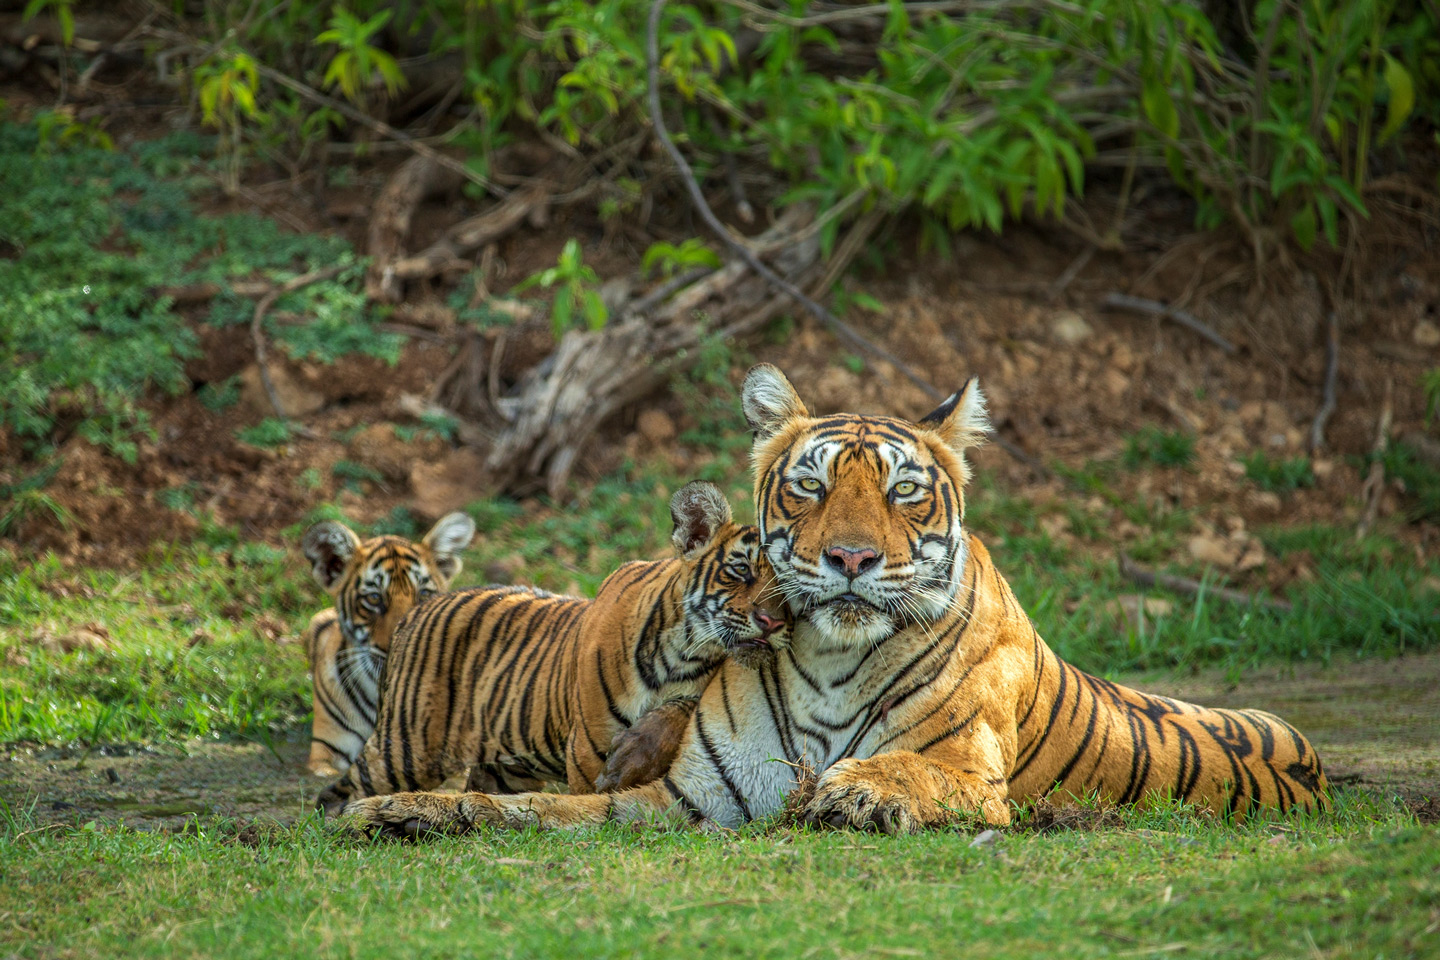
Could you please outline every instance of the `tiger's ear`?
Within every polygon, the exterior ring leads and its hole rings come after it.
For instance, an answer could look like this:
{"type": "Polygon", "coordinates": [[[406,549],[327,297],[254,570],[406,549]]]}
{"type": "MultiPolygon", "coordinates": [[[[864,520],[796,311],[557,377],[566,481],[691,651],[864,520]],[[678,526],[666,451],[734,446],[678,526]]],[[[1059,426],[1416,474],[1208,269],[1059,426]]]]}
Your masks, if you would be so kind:
{"type": "Polygon", "coordinates": [[[462,562],[458,554],[468,546],[474,537],[476,528],[473,519],[463,512],[453,512],[440,518],[424,538],[422,542],[434,555],[438,573],[447,583],[459,573],[462,567],[462,562]]]}
{"type": "Polygon", "coordinates": [[[720,528],[731,521],[731,507],[723,492],[713,484],[705,481],[691,481],[673,495],[670,506],[673,524],[672,541],[679,553],[688,558],[709,547],[720,528]]]}
{"type": "Polygon", "coordinates": [[[978,383],[978,378],[971,377],[960,390],[950,396],[938,407],[919,421],[919,425],[933,430],[957,453],[984,443],[991,428],[985,407],[986,401],[978,383]]]}
{"type": "Polygon", "coordinates": [[[808,417],[809,412],[784,374],[774,365],[763,363],[751,368],[745,379],[742,390],[742,409],[750,427],[759,440],[775,435],[789,420],[808,417]]]}
{"type": "Polygon", "coordinates": [[[360,546],[360,538],[346,526],[336,521],[324,521],[311,526],[302,539],[302,552],[311,563],[314,579],[327,591],[332,590],[339,581],[347,564],[360,546]]]}

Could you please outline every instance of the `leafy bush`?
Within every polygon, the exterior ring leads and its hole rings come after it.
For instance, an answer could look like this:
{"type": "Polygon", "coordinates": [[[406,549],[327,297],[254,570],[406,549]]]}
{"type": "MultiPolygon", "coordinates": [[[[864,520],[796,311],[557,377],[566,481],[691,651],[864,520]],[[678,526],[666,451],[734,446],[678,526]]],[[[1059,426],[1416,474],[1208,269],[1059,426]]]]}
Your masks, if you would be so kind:
{"type": "MultiPolygon", "coordinates": [[[[1062,216],[1067,196],[1083,190],[1087,162],[1162,168],[1197,198],[1201,226],[1230,220],[1245,230],[1261,261],[1282,231],[1307,248],[1320,237],[1336,244],[1342,219],[1364,215],[1363,190],[1376,150],[1393,149],[1412,118],[1440,119],[1440,45],[1434,4],[1417,0],[1268,0],[1242,5],[1096,0],[1062,3],[1023,0],[950,12],[925,5],[894,5],[882,13],[733,3],[671,4],[662,25],[659,62],[672,121],[703,176],[718,169],[723,153],[777,172],[786,203],[806,199],[850,213],[876,204],[921,212],[929,239],[940,244],[952,228],[984,225],[994,229],[1025,211],[1062,216]],[[742,30],[759,43],[736,46],[742,30]]],[[[445,0],[426,2],[423,47],[386,23],[392,4],[363,0],[334,11],[330,29],[305,43],[329,4],[298,1],[268,17],[242,19],[233,0],[207,0],[210,24],[242,27],[234,45],[217,47],[211,57],[232,62],[242,48],[297,77],[319,76],[359,105],[400,87],[403,55],[458,55],[472,113],[452,134],[488,170],[492,151],[526,125],[590,151],[612,149],[643,128],[647,2],[640,0],[496,0],[481,7],[445,0]]],[[[594,198],[606,218],[635,207],[640,189],[623,157],[611,156],[612,172],[594,198]]],[[[272,115],[316,112],[262,82],[273,108],[248,121],[262,128],[272,115]]],[[[821,240],[833,244],[843,217],[827,221],[821,240]]],[[[331,123],[312,124],[310,137],[328,137],[331,123]]],[[[404,4],[394,21],[401,24],[418,11],[404,4]]]]}
{"type": "Polygon", "coordinates": [[[1315,478],[1308,458],[1301,457],[1279,460],[1274,460],[1262,451],[1256,451],[1242,459],[1247,477],[1263,490],[1280,493],[1288,493],[1300,488],[1313,486],[1315,478]]]}

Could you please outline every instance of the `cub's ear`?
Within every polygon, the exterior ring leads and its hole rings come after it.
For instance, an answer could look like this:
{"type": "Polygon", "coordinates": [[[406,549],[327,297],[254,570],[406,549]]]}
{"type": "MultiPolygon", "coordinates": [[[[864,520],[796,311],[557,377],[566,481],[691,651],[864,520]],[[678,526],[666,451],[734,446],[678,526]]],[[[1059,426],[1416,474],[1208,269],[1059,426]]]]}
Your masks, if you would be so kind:
{"type": "Polygon", "coordinates": [[[742,409],[749,425],[759,440],[775,435],[789,420],[808,417],[808,411],[789,381],[776,366],[763,362],[751,368],[745,379],[742,390],[742,409]]]}
{"type": "Polygon", "coordinates": [[[985,407],[986,401],[976,378],[971,377],[960,390],[949,397],[937,408],[919,421],[919,425],[929,428],[939,434],[946,443],[958,453],[985,442],[990,431],[990,424],[985,407]]]}
{"type": "Polygon", "coordinates": [[[360,538],[346,526],[336,521],[324,521],[311,526],[302,539],[302,552],[311,563],[314,579],[327,591],[333,590],[337,585],[346,566],[360,545],[360,538]]]}
{"type": "Polygon", "coordinates": [[[447,583],[459,573],[462,567],[462,562],[458,554],[469,545],[474,536],[476,528],[473,519],[463,512],[453,512],[440,518],[424,538],[422,542],[434,555],[438,573],[447,583]]]}
{"type": "Polygon", "coordinates": [[[681,555],[690,557],[710,546],[718,530],[732,519],[731,508],[723,492],[713,484],[705,481],[692,481],[675,493],[670,503],[673,525],[672,542],[681,555]]]}

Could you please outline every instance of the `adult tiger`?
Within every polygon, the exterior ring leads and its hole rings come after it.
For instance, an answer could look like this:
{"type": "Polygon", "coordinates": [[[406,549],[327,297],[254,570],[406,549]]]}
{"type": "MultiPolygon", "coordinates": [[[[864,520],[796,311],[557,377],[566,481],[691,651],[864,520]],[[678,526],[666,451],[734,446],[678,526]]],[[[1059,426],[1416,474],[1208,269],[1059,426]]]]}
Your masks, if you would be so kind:
{"type": "Polygon", "coordinates": [[[349,766],[375,727],[377,683],[395,626],[417,603],[445,589],[463,565],[458,555],[471,541],[476,530],[472,518],[457,512],[442,517],[419,543],[394,536],[380,536],[363,541],[347,527],[335,521],[319,522],[308,529],[302,540],[302,552],[311,563],[314,579],[335,599],[335,606],[313,616],[303,638],[311,669],[313,692],[313,718],[311,748],[307,766],[315,776],[334,777],[349,766]]]}
{"type": "Polygon", "coordinates": [[[1212,710],[1141,693],[1085,674],[1060,660],[1043,642],[980,543],[962,528],[965,450],[982,442],[987,429],[983,398],[974,380],[919,422],[844,414],[812,418],[780,371],[762,364],[746,377],[743,408],[756,436],[753,452],[757,512],[769,559],[797,620],[792,645],[754,673],[723,666],[706,688],[668,775],[656,783],[600,798],[584,797],[405,794],[350,805],[361,820],[406,832],[466,829],[476,823],[564,827],[664,815],[731,825],[774,812],[793,781],[789,766],[765,761],[776,757],[819,773],[804,814],[811,821],[903,832],[946,821],[961,810],[980,811],[992,824],[1010,821],[1010,804],[1052,792],[1124,802],[1168,794],[1225,811],[1326,808],[1328,787],[1316,751],[1295,729],[1267,712],[1212,710]]]}
{"type": "Polygon", "coordinates": [[[318,804],[334,813],[348,798],[433,787],[470,763],[470,788],[502,792],[539,788],[544,781],[567,782],[573,793],[627,785],[668,767],[667,760],[627,767],[628,779],[599,782],[613,736],[648,711],[668,704],[667,712],[685,719],[690,711],[672,701],[697,695],[727,654],[742,660],[765,657],[789,640],[779,602],[765,606],[773,587],[757,528],[735,524],[723,493],[712,484],[696,480],[672,497],[674,559],[628,562],[604,580],[593,602],[519,587],[487,587],[456,592],[419,608],[399,627],[392,646],[376,730],[345,777],[321,794],[318,804]]]}

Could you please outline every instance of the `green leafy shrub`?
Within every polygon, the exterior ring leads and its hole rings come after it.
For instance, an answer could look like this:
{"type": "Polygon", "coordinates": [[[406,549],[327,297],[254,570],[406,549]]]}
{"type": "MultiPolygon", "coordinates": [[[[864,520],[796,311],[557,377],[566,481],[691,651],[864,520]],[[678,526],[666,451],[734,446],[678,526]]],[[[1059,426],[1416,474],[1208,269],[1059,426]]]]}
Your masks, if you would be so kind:
{"type": "Polygon", "coordinates": [[[578,241],[572,238],[566,242],[555,266],[533,274],[514,288],[516,293],[538,286],[544,289],[557,288],[553,298],[551,311],[553,331],[557,339],[572,327],[574,319],[580,314],[590,329],[602,328],[608,318],[608,310],[595,288],[600,282],[593,268],[584,264],[578,241]]]}
{"type": "Polygon", "coordinates": [[[1195,440],[1192,435],[1178,431],[1164,431],[1150,424],[1127,438],[1123,461],[1128,468],[1137,469],[1148,464],[1164,467],[1185,467],[1194,460],[1195,440]]]}
{"type": "Polygon", "coordinates": [[[212,412],[221,412],[234,406],[240,399],[240,383],[239,376],[235,375],[218,382],[206,383],[198,392],[198,398],[202,405],[212,412]]]}
{"type": "Polygon", "coordinates": [[[1303,487],[1314,486],[1315,479],[1309,459],[1305,457],[1282,459],[1273,459],[1261,450],[1242,458],[1247,478],[1263,490],[1280,493],[1289,493],[1303,487]]]}

